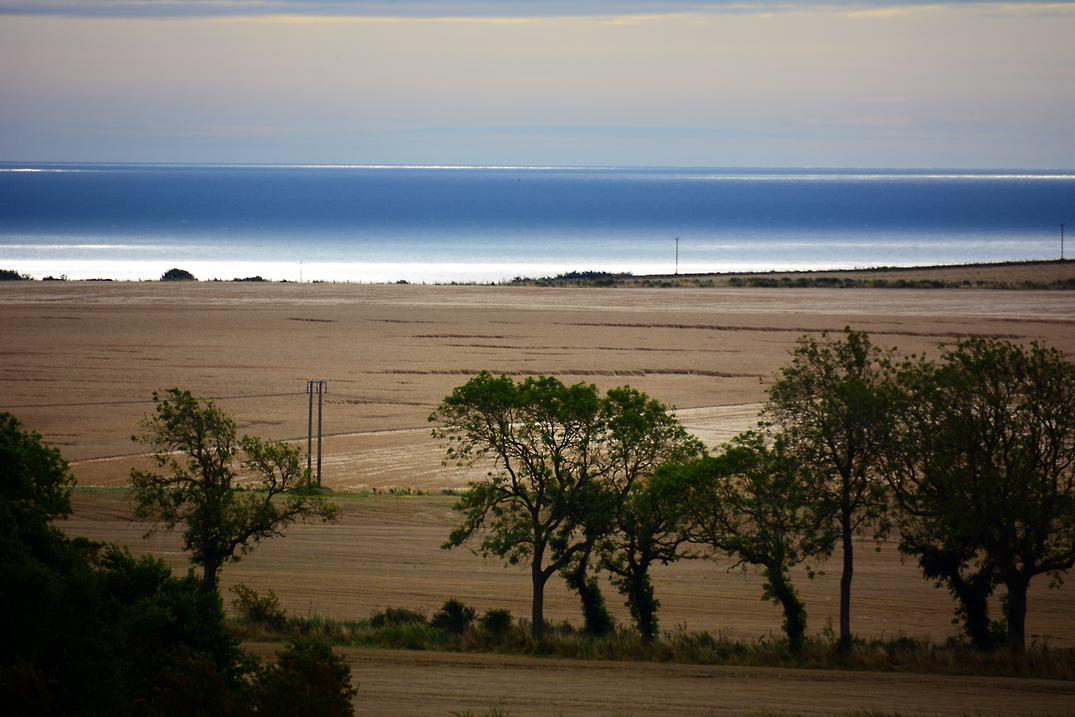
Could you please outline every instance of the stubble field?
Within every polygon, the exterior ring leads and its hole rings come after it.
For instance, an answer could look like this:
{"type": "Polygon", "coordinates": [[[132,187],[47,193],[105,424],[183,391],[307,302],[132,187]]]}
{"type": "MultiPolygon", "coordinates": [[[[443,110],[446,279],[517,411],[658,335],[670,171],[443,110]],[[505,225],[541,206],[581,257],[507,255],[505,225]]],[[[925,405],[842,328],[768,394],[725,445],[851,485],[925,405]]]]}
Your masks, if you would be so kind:
{"type": "MultiPolygon", "coordinates": [[[[62,283],[0,284],[5,342],[0,354],[0,405],[63,451],[81,485],[100,488],[78,491],[68,533],[129,544],[134,552],[152,552],[185,570],[175,535],[142,540],[143,527],[131,521],[123,490],[131,468],[148,465],[130,436],[152,407],[152,391],[177,386],[216,400],[250,435],[306,442],[309,379],[325,379],[323,480],[341,495],[345,518],[336,525],[299,525],[288,538],[263,544],[243,562],[225,567],[222,582],[274,590],[290,612],[352,620],[390,606],[434,610],[448,598],[529,615],[529,575],[463,551],[439,549],[457,517],[443,488],[462,488],[473,474],[440,463],[442,448],[431,439],[426,418],[440,399],[481,369],[516,375],[545,374],[606,389],[626,383],[676,407],[684,424],[712,447],[753,424],[770,381],[801,334],[851,327],[868,331],[877,343],[936,357],[939,345],[970,335],[1041,341],[1075,357],[1075,296],[1068,292],[1007,292],[964,290],[600,290],[429,286],[62,283]]],[[[348,650],[360,692],[358,714],[440,714],[501,704],[516,714],[740,714],[766,710],[819,714],[875,708],[914,714],[1019,713],[1072,710],[1075,690],[1068,682],[579,662],[494,656],[348,650]]],[[[734,639],[757,640],[779,634],[780,610],[761,599],[760,579],[711,562],[691,561],[660,569],[656,578],[663,630],[708,631],[734,639]]],[[[851,627],[862,637],[908,636],[942,641],[953,632],[951,601],[886,545],[878,553],[866,538],[858,546],[851,627]]],[[[1028,632],[1039,644],[1075,648],[1075,595],[1069,585],[1052,591],[1040,577],[1032,587],[1028,632]]],[[[814,636],[837,617],[837,563],[812,582],[797,574],[814,636]]],[[[545,603],[549,619],[578,621],[576,600],[553,582],[545,603]]],[[[609,603],[618,608],[618,595],[608,586],[609,603]]]]}

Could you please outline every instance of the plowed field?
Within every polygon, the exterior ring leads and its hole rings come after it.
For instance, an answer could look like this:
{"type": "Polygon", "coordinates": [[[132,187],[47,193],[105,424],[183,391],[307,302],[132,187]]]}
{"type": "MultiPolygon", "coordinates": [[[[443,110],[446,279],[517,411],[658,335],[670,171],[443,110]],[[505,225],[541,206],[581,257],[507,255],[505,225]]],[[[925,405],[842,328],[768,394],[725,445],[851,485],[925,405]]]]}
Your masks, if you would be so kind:
{"type": "MultiPolygon", "coordinates": [[[[519,376],[540,373],[597,384],[602,390],[627,383],[677,408],[685,425],[712,446],[753,425],[767,385],[802,333],[860,328],[881,344],[936,356],[939,344],[974,335],[1041,341],[1075,357],[1075,297],[1069,292],[1006,292],[969,290],[675,289],[588,290],[486,287],[28,282],[1,285],[0,405],[63,450],[81,484],[114,489],[78,492],[75,516],[64,526],[70,533],[126,543],[185,566],[175,535],[142,540],[142,527],[131,522],[123,491],[130,468],[147,464],[130,437],[151,407],[152,391],[177,386],[214,399],[251,435],[305,442],[308,428],[307,379],[326,379],[322,456],[323,482],[340,493],[346,516],[338,525],[299,525],[284,539],[263,544],[243,562],[225,567],[222,582],[274,590],[290,612],[348,619],[390,606],[435,610],[447,597],[529,615],[529,576],[463,551],[439,549],[457,518],[442,488],[461,488],[471,475],[440,463],[442,449],[430,439],[426,418],[440,399],[481,369],[519,376]],[[425,495],[391,494],[410,489],[425,495]]],[[[348,650],[360,692],[358,714],[445,714],[502,705],[516,715],[717,715],[772,711],[817,714],[876,708],[910,714],[1015,713],[1075,711],[1075,690],[1070,683],[954,677],[580,662],[510,657],[348,650]]],[[[761,597],[759,578],[711,562],[691,561],[658,570],[661,627],[756,641],[779,633],[780,611],[761,597]]],[[[862,637],[913,636],[942,641],[953,632],[951,601],[886,545],[878,553],[866,539],[858,546],[851,627],[862,637]]],[[[1051,591],[1040,578],[1032,584],[1028,633],[1039,644],[1075,647],[1075,595],[1070,584],[1051,591]]],[[[817,581],[796,575],[815,635],[837,616],[835,561],[817,581]]],[[[549,619],[578,621],[576,601],[554,581],[545,602],[549,619]]],[[[605,588],[620,621],[628,621],[611,587],[605,588]]]]}

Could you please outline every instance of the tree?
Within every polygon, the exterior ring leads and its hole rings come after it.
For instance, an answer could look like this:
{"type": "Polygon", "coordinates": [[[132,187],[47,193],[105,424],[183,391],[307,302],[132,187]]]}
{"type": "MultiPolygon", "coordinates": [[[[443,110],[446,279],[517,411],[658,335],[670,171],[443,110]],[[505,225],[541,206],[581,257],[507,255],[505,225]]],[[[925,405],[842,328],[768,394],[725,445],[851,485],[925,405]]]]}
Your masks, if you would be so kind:
{"type": "Polygon", "coordinates": [[[659,562],[666,565],[679,559],[684,536],[679,532],[675,508],[678,496],[670,496],[664,489],[664,485],[653,478],[648,477],[636,483],[625,492],[616,508],[615,530],[608,533],[600,542],[600,568],[611,573],[611,581],[625,598],[626,605],[643,640],[649,642],[657,635],[659,624],[656,614],[661,602],[656,598],[649,570],[653,564],[659,562]]]}
{"type": "Polygon", "coordinates": [[[602,534],[599,545],[600,559],[599,566],[612,574],[612,582],[625,598],[628,609],[644,640],[651,640],[657,633],[658,623],[656,615],[660,603],[655,597],[648,569],[656,562],[667,564],[679,558],[678,547],[683,540],[676,529],[672,500],[652,480],[656,472],[664,466],[684,464],[704,454],[704,444],[688,434],[666,405],[634,389],[623,387],[608,390],[602,415],[607,427],[607,459],[609,467],[601,484],[606,496],[594,520],[600,527],[592,532],[602,534]]]}
{"type": "Polygon", "coordinates": [[[0,413],[0,535],[4,540],[16,541],[38,551],[46,549],[60,533],[51,525],[52,520],[66,518],[71,512],[70,494],[75,481],[59,450],[45,445],[39,433],[22,431],[22,424],[11,413],[0,413]]]}
{"type": "Polygon", "coordinates": [[[354,717],[353,699],[358,690],[351,684],[351,670],[345,658],[333,652],[329,645],[315,638],[308,638],[291,642],[278,655],[276,664],[264,668],[257,677],[257,715],[280,717],[354,717]]]}
{"type": "MultiPolygon", "coordinates": [[[[529,377],[518,383],[506,376],[494,377],[485,370],[445,398],[429,419],[442,424],[433,430],[433,437],[446,442],[446,461],[466,466],[489,461],[493,467],[484,480],[473,481],[455,508],[464,514],[462,525],[453,530],[444,546],[448,549],[480,537],[478,553],[502,557],[510,564],[529,561],[533,588],[532,629],[536,636],[544,631],[543,592],[549,577],[568,567],[577,584],[594,591],[597,584],[585,576],[585,567],[595,543],[612,528],[608,499],[628,490],[631,483],[678,449],[665,443],[683,443],[682,451],[697,450],[697,442],[687,436],[662,405],[629,388],[615,389],[602,399],[594,385],[578,384],[569,387],[553,377],[529,377]]],[[[591,591],[589,608],[598,605],[591,591]]]]}
{"type": "MultiPolygon", "coordinates": [[[[996,646],[993,623],[990,618],[989,600],[1000,580],[996,567],[973,538],[933,532],[928,522],[921,520],[905,507],[904,516],[899,522],[900,537],[899,549],[902,554],[916,557],[926,579],[937,581],[937,586],[945,585],[952,597],[958,601],[954,623],[961,622],[965,633],[977,650],[990,651],[996,646]]],[[[899,499],[904,507],[914,500],[899,499]]]]}
{"type": "Polygon", "coordinates": [[[177,268],[172,268],[164,273],[161,277],[160,281],[197,281],[196,277],[191,273],[189,271],[177,268]]]}
{"type": "Polygon", "coordinates": [[[237,641],[224,628],[222,605],[217,594],[203,594],[194,580],[173,578],[167,564],[148,556],[134,558],[128,550],[79,538],[70,539],[50,523],[69,516],[74,479],[59,451],[43,444],[40,434],[22,431],[20,422],[9,414],[0,414],[0,612],[11,618],[0,621],[0,689],[7,710],[15,714],[124,714],[134,700],[146,694],[179,645],[197,652],[214,663],[233,687],[239,688],[243,660],[237,641]]]}
{"type": "Polygon", "coordinates": [[[1035,575],[1048,574],[1054,586],[1061,582],[1061,573],[1075,566],[1075,403],[1075,366],[1056,350],[1033,344],[1027,348],[1002,340],[968,339],[943,352],[941,366],[923,360],[907,366],[900,379],[908,394],[906,416],[901,425],[900,459],[892,462],[891,476],[902,506],[913,518],[908,549],[934,561],[938,547],[951,563],[942,574],[961,601],[968,628],[980,630],[989,626],[984,600],[998,581],[1007,589],[1004,605],[1010,650],[1024,652],[1028,586],[1035,575]]]}
{"type": "Polygon", "coordinates": [[[938,429],[947,410],[940,386],[935,379],[935,365],[922,359],[905,361],[898,374],[900,392],[896,412],[900,418],[888,446],[887,470],[898,509],[895,515],[899,536],[899,549],[902,554],[916,557],[925,578],[944,586],[958,603],[955,621],[962,622],[964,632],[978,650],[991,650],[995,645],[993,626],[989,614],[989,600],[999,582],[999,574],[977,539],[978,531],[951,531],[940,525],[931,514],[939,507],[917,488],[922,468],[935,463],[933,456],[940,450],[944,452],[955,449],[938,429]]]}
{"type": "Polygon", "coordinates": [[[553,377],[528,378],[518,384],[506,375],[496,378],[485,370],[445,398],[429,419],[443,424],[433,430],[433,437],[447,442],[445,460],[468,466],[487,459],[494,463],[485,480],[471,482],[455,508],[464,514],[463,524],[453,530],[443,547],[451,549],[479,535],[482,556],[496,555],[515,565],[529,559],[533,591],[532,630],[536,637],[544,632],[543,598],[546,581],[587,544],[572,535],[580,496],[593,478],[591,449],[595,440],[600,403],[596,386],[583,384],[567,387],[553,377]],[[554,540],[559,542],[557,555],[546,565],[546,554],[554,540]]]}
{"type": "Polygon", "coordinates": [[[208,401],[204,405],[189,392],[173,388],[161,395],[155,391],[156,414],[140,422],[146,433],[131,440],[151,446],[155,463],[167,473],[131,470],[136,517],[153,524],[147,535],[162,527],[170,531],[182,523],[184,549],[190,552],[191,562],[204,568],[203,584],[206,591],[215,590],[219,571],[224,563],[237,561],[262,539],[281,536],[286,526],[300,519],[337,520],[339,509],[326,501],[301,465],[301,451],[283,442],[267,442],[247,435],[238,441],[234,421],[208,401]],[[237,484],[236,460],[241,451],[246,456],[241,465],[260,478],[252,487],[237,484]]]}
{"type": "Polygon", "coordinates": [[[70,539],[49,523],[71,513],[70,493],[74,482],[59,451],[44,445],[39,434],[22,431],[15,417],[0,413],[0,613],[8,617],[0,622],[0,688],[5,714],[108,715],[145,715],[206,714],[252,717],[252,703],[262,707],[258,714],[352,714],[349,701],[354,694],[345,662],[324,650],[312,651],[304,661],[292,648],[283,652],[277,667],[260,671],[225,624],[220,593],[203,589],[202,581],[192,575],[175,578],[166,563],[151,556],[133,557],[128,549],[78,538],[70,539]],[[280,694],[286,691],[290,712],[280,711],[280,694]]]}
{"type": "Polygon", "coordinates": [[[787,451],[807,469],[817,489],[817,502],[830,516],[842,547],[843,567],[840,584],[840,642],[845,647],[851,643],[850,600],[853,575],[853,536],[867,526],[880,520],[886,512],[886,493],[881,460],[891,433],[893,396],[892,353],[873,346],[866,334],[845,328],[843,340],[832,340],[824,332],[819,340],[804,336],[794,350],[792,363],[781,370],[780,378],[770,389],[764,413],[771,425],[779,426],[787,451]]]}
{"type": "Polygon", "coordinates": [[[680,469],[670,471],[671,490],[678,495],[686,519],[683,528],[691,541],[703,544],[737,559],[736,567],[747,564],[761,567],[765,579],[763,596],[782,607],[785,615],[783,626],[793,652],[801,648],[806,626],[806,608],[790,580],[790,568],[811,558],[819,559],[831,554],[835,537],[826,527],[827,517],[816,509],[810,478],[796,459],[787,452],[782,437],[777,436],[769,446],[765,436],[755,431],[738,436],[715,456],[704,458],[680,469]]]}

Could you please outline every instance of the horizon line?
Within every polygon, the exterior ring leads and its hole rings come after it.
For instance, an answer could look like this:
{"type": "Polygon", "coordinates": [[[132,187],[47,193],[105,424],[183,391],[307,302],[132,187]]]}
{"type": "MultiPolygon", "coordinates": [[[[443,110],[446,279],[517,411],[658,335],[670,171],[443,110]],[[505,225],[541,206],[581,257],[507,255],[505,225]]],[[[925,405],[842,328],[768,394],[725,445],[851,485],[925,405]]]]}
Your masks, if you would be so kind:
{"type": "Polygon", "coordinates": [[[111,167],[153,168],[320,169],[497,171],[648,171],[786,173],[858,173],[868,177],[872,173],[912,175],[942,178],[979,175],[993,177],[1067,178],[1075,175],[1075,168],[998,167],[994,168],[853,166],[836,167],[804,166],[644,165],[541,165],[385,164],[349,164],[218,162],[84,161],[24,161],[0,160],[0,172],[49,172],[78,171],[82,168],[111,167]]]}

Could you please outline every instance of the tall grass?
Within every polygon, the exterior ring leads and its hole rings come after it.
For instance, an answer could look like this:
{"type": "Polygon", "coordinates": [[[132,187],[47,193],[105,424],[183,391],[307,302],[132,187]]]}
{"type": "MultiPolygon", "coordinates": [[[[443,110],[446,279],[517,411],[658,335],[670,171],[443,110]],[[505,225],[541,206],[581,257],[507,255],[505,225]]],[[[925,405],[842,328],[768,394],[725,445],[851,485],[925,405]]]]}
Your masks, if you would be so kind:
{"type": "Polygon", "coordinates": [[[1002,650],[981,653],[955,641],[943,645],[907,638],[856,641],[848,650],[841,650],[835,639],[807,639],[799,652],[792,651],[785,640],[741,642],[703,632],[666,634],[649,643],[631,630],[620,630],[609,636],[593,637],[567,624],[549,627],[541,637],[533,637],[528,622],[520,621],[505,630],[492,631],[473,626],[458,634],[431,626],[420,613],[413,613],[417,621],[385,624],[383,620],[338,621],[319,616],[303,617],[290,616],[278,627],[230,622],[231,628],[245,641],[284,641],[312,635],[336,645],[371,648],[524,655],[584,660],[636,661],[712,665],[906,672],[1075,680],[1075,649],[1059,649],[1033,644],[1024,655],[1002,650]]]}

